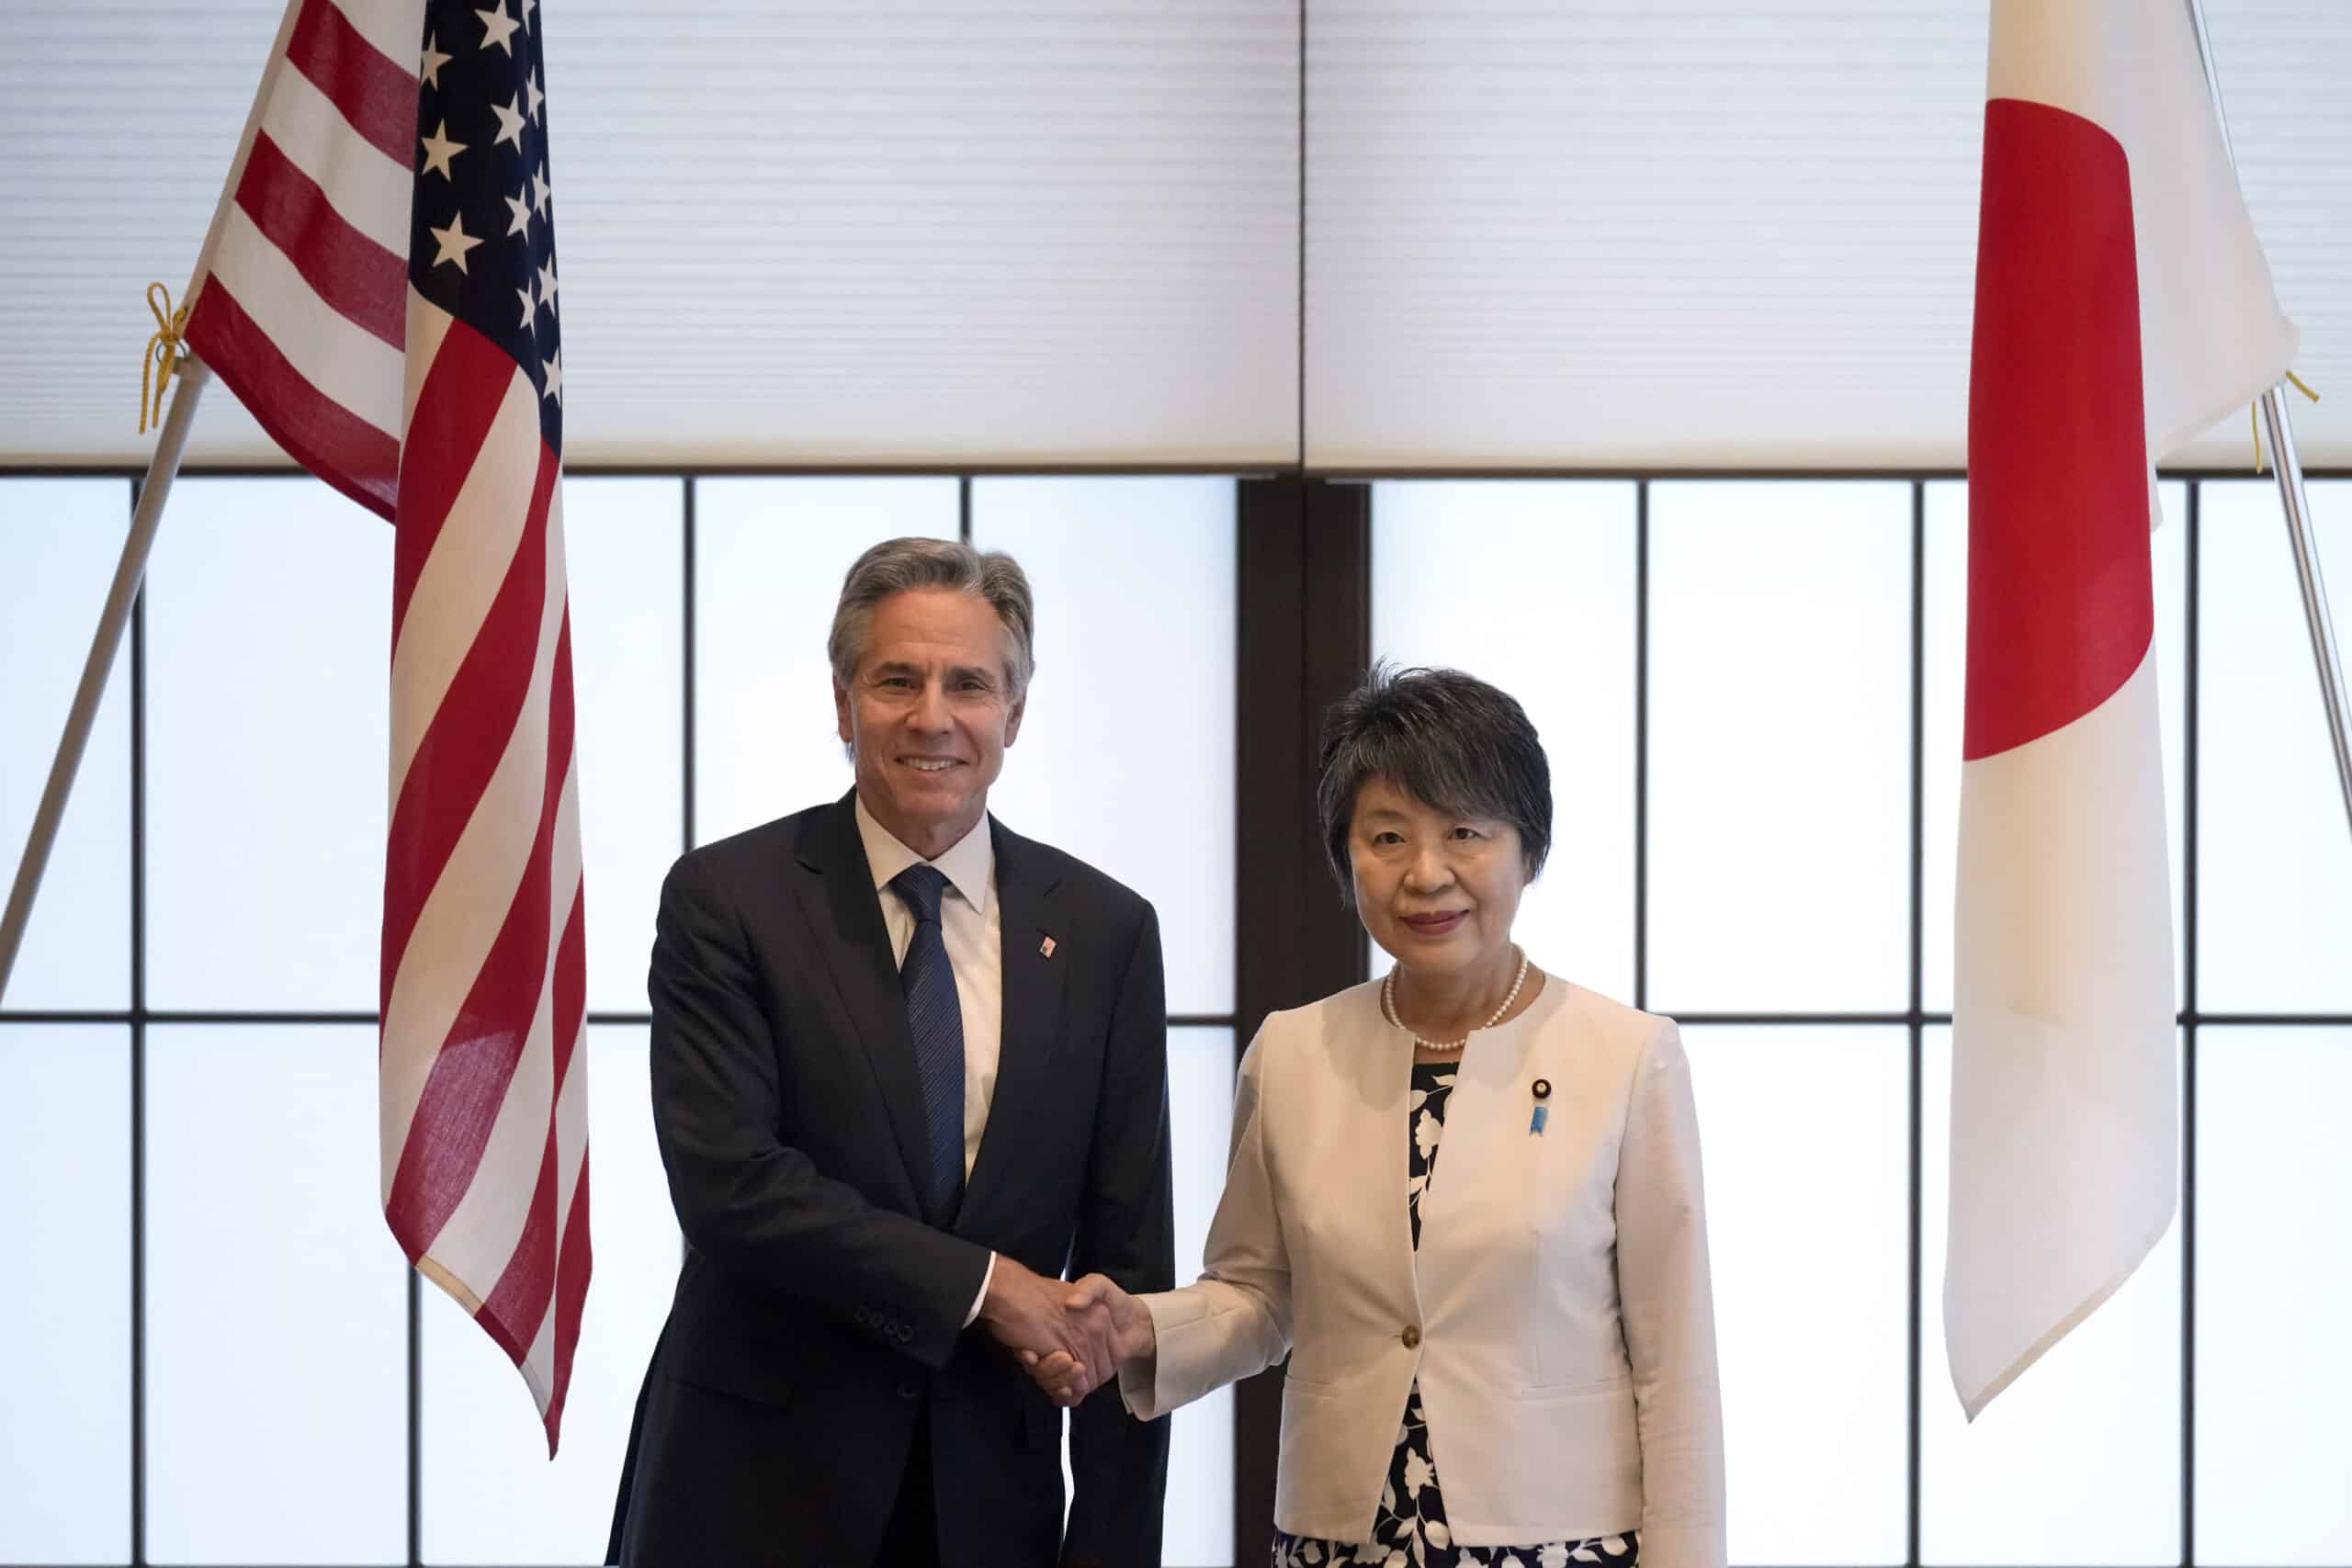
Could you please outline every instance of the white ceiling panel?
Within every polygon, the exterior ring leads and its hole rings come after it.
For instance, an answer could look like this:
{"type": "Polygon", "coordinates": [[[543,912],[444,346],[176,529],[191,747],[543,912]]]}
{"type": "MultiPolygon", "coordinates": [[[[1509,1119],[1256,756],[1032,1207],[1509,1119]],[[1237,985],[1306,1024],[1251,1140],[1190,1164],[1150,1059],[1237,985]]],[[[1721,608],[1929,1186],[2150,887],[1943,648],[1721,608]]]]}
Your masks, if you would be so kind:
{"type": "MultiPolygon", "coordinates": [[[[1987,11],[1984,0],[1664,0],[1544,6],[1504,0],[1323,0],[1309,8],[1306,457],[1322,467],[1955,467],[1962,463],[1987,11]]],[[[2352,461],[2352,8],[2344,0],[2208,0],[2245,187],[2285,306],[2304,333],[2300,372],[2332,399],[2295,412],[2307,462],[2352,461]]],[[[2245,465],[2251,452],[2243,423],[2217,429],[2177,461],[2245,465]]]]}
{"type": "MultiPolygon", "coordinates": [[[[545,0],[573,463],[1270,465],[1305,457],[1325,468],[1956,466],[1962,461],[1984,68],[1984,0],[1306,1],[1306,397],[1300,395],[1299,0],[663,4],[545,0]]],[[[279,0],[0,0],[0,462],[133,461],[145,283],[185,284],[274,30],[279,0]]],[[[2352,464],[2352,8],[2345,0],[2208,0],[2246,192],[2323,404],[2295,409],[2308,461],[2352,464]]],[[[216,389],[191,445],[198,460],[278,460],[252,422],[216,389]]],[[[2247,437],[2231,423],[2186,455],[2196,464],[2245,465],[2247,437]]]]}
{"type": "MultiPolygon", "coordinates": [[[[543,1],[562,294],[568,457],[573,461],[1265,463],[1296,458],[1298,12],[1290,0],[1067,0],[1067,4],[543,1]]],[[[148,280],[185,285],[281,14],[279,0],[8,0],[0,64],[0,461],[130,458],[148,447],[136,434],[136,383],[148,280]]],[[[218,389],[208,395],[190,449],[195,459],[275,459],[266,437],[218,389]]]]}

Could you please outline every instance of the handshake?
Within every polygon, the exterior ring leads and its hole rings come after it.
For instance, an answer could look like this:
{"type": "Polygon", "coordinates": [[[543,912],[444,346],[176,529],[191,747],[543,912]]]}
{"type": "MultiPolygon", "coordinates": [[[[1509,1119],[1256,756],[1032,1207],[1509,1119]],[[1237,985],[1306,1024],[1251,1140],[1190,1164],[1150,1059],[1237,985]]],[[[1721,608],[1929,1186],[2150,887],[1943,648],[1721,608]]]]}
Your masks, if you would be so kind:
{"type": "Polygon", "coordinates": [[[1114,1377],[1125,1362],[1152,1356],[1157,1347],[1151,1316],[1142,1303],[1100,1273],[1071,1282],[1038,1276],[1008,1257],[999,1254],[978,1320],[1018,1359],[1032,1378],[1059,1406],[1072,1406],[1114,1377]]]}

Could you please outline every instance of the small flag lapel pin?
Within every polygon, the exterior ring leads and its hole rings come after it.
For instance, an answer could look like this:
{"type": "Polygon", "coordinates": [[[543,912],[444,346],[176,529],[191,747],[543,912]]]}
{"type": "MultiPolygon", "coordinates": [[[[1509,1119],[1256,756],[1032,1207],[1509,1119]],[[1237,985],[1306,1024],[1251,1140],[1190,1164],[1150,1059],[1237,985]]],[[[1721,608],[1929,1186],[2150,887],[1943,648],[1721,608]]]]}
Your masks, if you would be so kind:
{"type": "Polygon", "coordinates": [[[1040,950],[1041,954],[1045,957],[1050,959],[1056,951],[1056,940],[1050,936],[1046,936],[1042,941],[1040,950]]]}

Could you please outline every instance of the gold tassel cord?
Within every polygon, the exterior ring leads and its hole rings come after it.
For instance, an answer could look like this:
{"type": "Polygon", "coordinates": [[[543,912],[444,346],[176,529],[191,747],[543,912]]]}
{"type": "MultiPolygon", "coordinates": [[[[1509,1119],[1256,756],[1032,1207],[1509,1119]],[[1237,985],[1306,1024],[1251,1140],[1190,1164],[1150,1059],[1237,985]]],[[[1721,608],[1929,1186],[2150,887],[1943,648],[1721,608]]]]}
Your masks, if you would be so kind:
{"type": "MultiPolygon", "coordinates": [[[[2254,451],[2254,472],[2258,475],[2264,471],[2264,461],[2260,433],[2257,404],[2249,404],[2250,427],[2254,451]]],[[[2311,401],[2315,403],[2321,400],[2320,395],[2290,368],[2283,371],[2284,379],[2290,383],[2311,401]]]]}
{"type": "Polygon", "coordinates": [[[151,422],[161,426],[165,389],[186,356],[182,343],[189,314],[186,305],[174,309],[168,288],[159,281],[149,285],[146,299],[158,327],[151,335],[143,351],[140,434],[144,435],[151,422]]]}

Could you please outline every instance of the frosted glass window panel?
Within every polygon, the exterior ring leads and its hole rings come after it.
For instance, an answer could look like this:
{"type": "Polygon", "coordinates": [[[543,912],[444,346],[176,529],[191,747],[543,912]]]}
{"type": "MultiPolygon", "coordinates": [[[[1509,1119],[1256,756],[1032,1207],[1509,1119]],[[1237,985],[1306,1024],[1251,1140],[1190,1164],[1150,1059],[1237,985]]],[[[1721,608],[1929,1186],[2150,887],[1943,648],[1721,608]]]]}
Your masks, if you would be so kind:
{"type": "Polygon", "coordinates": [[[956,536],[960,524],[957,480],[933,478],[744,478],[695,481],[695,832],[697,843],[713,840],[842,795],[853,780],[838,734],[825,642],[845,573],[861,553],[880,540],[907,536],[956,536]]]}
{"type": "Polygon", "coordinates": [[[640,1013],[647,1008],[646,969],[661,880],[683,847],[683,484],[674,479],[566,479],[563,498],[571,614],[588,964],[587,1005],[592,1010],[640,1013]]]}
{"type": "MultiPolygon", "coordinates": [[[[1952,1007],[1957,849],[1965,691],[1967,512],[1965,481],[1936,481],[1924,487],[1923,589],[1921,658],[1922,819],[1920,998],[1923,1010],[1949,1013],[1952,1007]]],[[[1923,1391],[1936,1384],[1927,1378],[1923,1391]]]]}
{"type": "Polygon", "coordinates": [[[2174,1564],[2180,1562],[2181,1244],[2177,1221],[2116,1293],[1996,1399],[1973,1425],[1965,1421],[1949,1374],[1942,1304],[1950,1189],[1951,1029],[1928,1029],[1923,1039],[1922,1124],[1921,1558],[1928,1564],[2174,1564]]]}
{"type": "Polygon", "coordinates": [[[1893,1010],[1908,1000],[1911,488],[1888,481],[1678,481],[1650,487],[1648,998],[1667,1010],[1780,1011],[1893,1010]]]}
{"type": "Polygon", "coordinates": [[[1458,667],[1506,690],[1523,705],[1545,747],[1554,795],[1554,842],[1548,865],[1521,905],[1515,935],[1539,964],[1622,998],[1633,995],[1635,739],[1635,486],[1624,481],[1379,481],[1372,491],[1373,646],[1376,656],[1404,664],[1458,667]]]}
{"type": "MultiPolygon", "coordinates": [[[[1188,1284],[1198,1276],[1208,1227],[1224,1186],[1236,1069],[1233,1032],[1227,1028],[1189,1027],[1170,1030],[1168,1043],[1176,1283],[1188,1284]]],[[[1185,1568],[1228,1568],[1233,1562],[1233,1397],[1228,1387],[1212,1393],[1168,1416],[1170,1451],[1164,1506],[1162,1562],[1185,1568]]],[[[1069,1425],[1062,1426],[1065,1499],[1075,1495],[1069,1445],[1069,1425]]]]}
{"type": "Polygon", "coordinates": [[[0,1562],[120,1563],[130,1558],[130,1258],[129,1030],[119,1026],[0,1025],[0,1258],[6,1258],[10,1281],[0,1292],[0,1562]]]}
{"type": "Polygon", "coordinates": [[[1907,1035],[1899,1027],[1776,1027],[1687,1029],[1702,1145],[1725,1429],[1731,1562],[1746,1564],[1875,1564],[1905,1561],[1906,1529],[1906,1360],[1908,1341],[1907,1035]]]}
{"type": "Polygon", "coordinates": [[[379,1218],[376,1032],[366,1026],[267,1025],[151,1026],[147,1048],[146,1524],[149,1560],[175,1563],[383,1563],[406,1554],[406,1318],[403,1258],[379,1218]]]}
{"type": "MultiPolygon", "coordinates": [[[[2209,481],[2202,486],[2200,547],[2199,859],[2199,1001],[2206,1011],[2352,1011],[2352,852],[2293,565],[2274,484],[2265,481],[2209,481]]],[[[2334,588],[2340,646],[2346,638],[2347,583],[2352,583],[2352,482],[2335,480],[2308,486],[2324,570],[2334,588]]]]}
{"type": "Polygon", "coordinates": [[[2343,1108],[2352,1104],[2352,1029],[2305,1027],[2266,1029],[2207,1026],[2199,1034],[2196,1390],[2196,1558],[2201,1562],[2297,1567],[2352,1562],[2352,1486],[2348,1486],[2344,1413],[2352,1406],[2352,1347],[2344,1333],[2344,1303],[2352,1300],[2352,1237],[2341,1219],[2352,1207],[2352,1168],[2343,1154],[2343,1108]]]}
{"type": "MultiPolygon", "coordinates": [[[[1953,920],[1964,715],[1967,572],[1967,492],[1963,481],[1938,481],[1926,486],[1925,546],[1922,1006],[1930,1012],[1949,1012],[1952,1007],[1953,920]]],[[[2166,480],[2158,487],[2163,519],[2150,539],[2167,827],[2165,845],[2172,874],[2177,997],[2185,996],[2183,890],[2181,861],[2185,761],[2187,485],[2166,480]]]]}
{"type": "MultiPolygon", "coordinates": [[[[1223,1190],[1229,1142],[1236,1061],[1233,1030],[1226,1028],[1182,1028],[1169,1032],[1170,1115],[1175,1228],[1175,1279],[1181,1286],[1200,1273],[1206,1232],[1223,1190]]],[[[1235,1562],[1233,1529],[1233,1418],[1231,1392],[1219,1390],[1173,1414],[1163,1540],[1163,1562],[1186,1568],[1225,1568],[1235,1562]]]]}
{"type": "Polygon", "coordinates": [[[378,1001],[386,815],[392,528],[313,478],[184,479],[176,486],[147,572],[147,1000],[160,1010],[375,1010],[378,1001]]]}
{"type": "Polygon", "coordinates": [[[978,547],[1009,550],[1023,566],[1035,595],[1038,667],[1018,739],[990,795],[990,809],[1012,829],[1075,854],[1150,898],[1159,911],[1171,1012],[1225,1014],[1234,1007],[1237,555],[1235,481],[1223,478],[1122,479],[983,479],[973,483],[973,540],[978,547]]]}
{"type": "MultiPolygon", "coordinates": [[[[130,490],[119,479],[0,479],[0,626],[6,626],[6,677],[0,680],[0,855],[12,880],[27,840],[127,530],[130,490]]],[[[11,1010],[119,1010],[128,1006],[130,984],[130,793],[128,706],[129,637],[127,634],[109,678],[4,1000],[11,1010]]]]}
{"type": "Polygon", "coordinates": [[[682,1250],[653,1133],[648,1068],[648,1031],[640,1026],[598,1026],[588,1031],[594,1267],[557,1458],[550,1463],[537,1408],[513,1363],[455,1303],[435,1289],[423,1291],[422,1474],[423,1546],[426,1563],[590,1563],[602,1558],[636,1397],[669,1307],[682,1250]]]}

